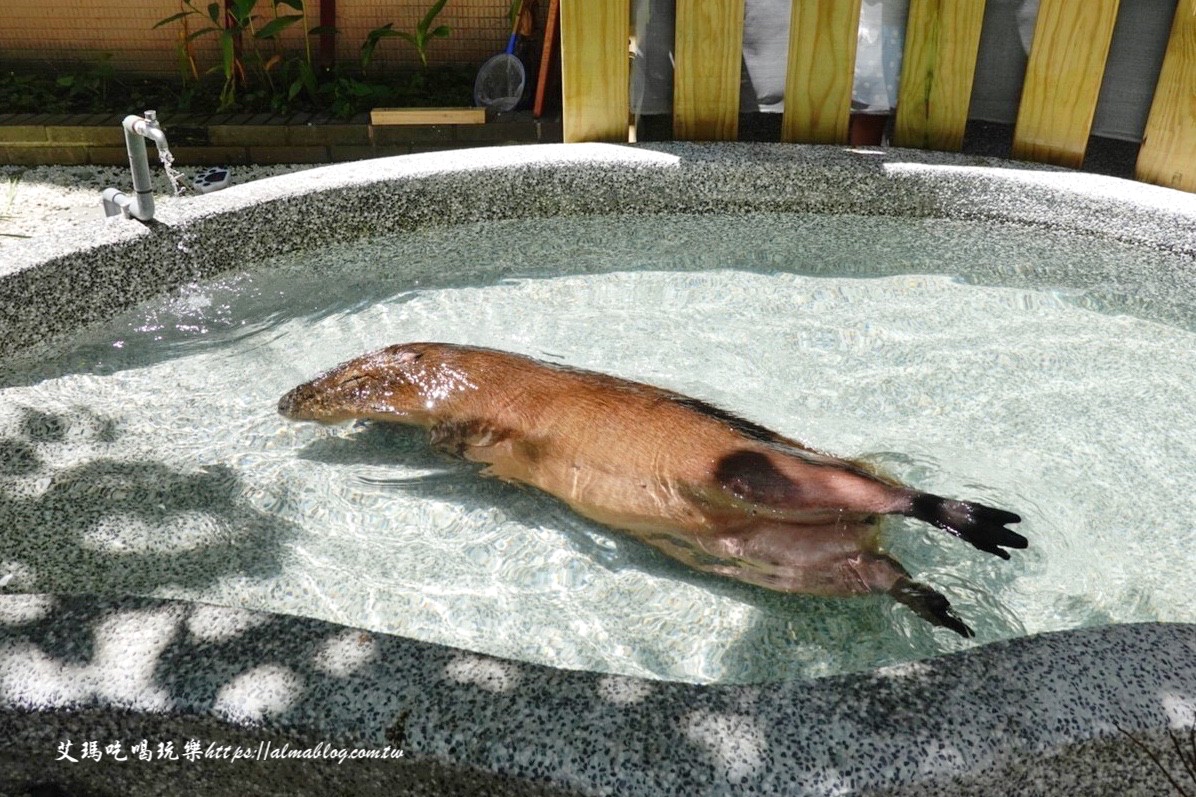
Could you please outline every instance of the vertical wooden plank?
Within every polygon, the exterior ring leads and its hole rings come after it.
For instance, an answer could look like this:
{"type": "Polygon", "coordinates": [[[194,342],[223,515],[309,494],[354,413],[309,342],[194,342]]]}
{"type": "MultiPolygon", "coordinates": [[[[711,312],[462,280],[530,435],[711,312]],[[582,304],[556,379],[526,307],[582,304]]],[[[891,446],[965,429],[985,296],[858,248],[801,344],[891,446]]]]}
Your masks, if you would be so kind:
{"type": "Polygon", "coordinates": [[[733,140],[737,138],[744,20],[744,0],[677,0],[674,57],[673,134],[678,140],[733,140]]]}
{"type": "Polygon", "coordinates": [[[847,141],[861,0],[792,0],[784,110],[782,122],[782,140],[788,142],[817,143],[843,143],[847,141]]]}
{"type": "Polygon", "coordinates": [[[1196,191],[1196,0],[1179,0],[1160,75],[1147,123],[1137,165],[1136,177],[1144,181],[1188,191],[1196,191]]]}
{"type": "Polygon", "coordinates": [[[898,100],[895,116],[894,141],[896,145],[957,152],[962,146],[972,90],[986,0],[911,0],[907,24],[898,100]]]}
{"type": "Polygon", "coordinates": [[[626,142],[628,138],[629,90],[629,58],[628,53],[630,9],[628,0],[561,0],[561,48],[562,68],[563,138],[565,142],[596,141],[626,142]]]}
{"type": "Polygon", "coordinates": [[[1118,0],[1041,0],[1014,134],[1013,157],[1074,167],[1082,164],[1101,84],[1118,8],[1118,0]]]}

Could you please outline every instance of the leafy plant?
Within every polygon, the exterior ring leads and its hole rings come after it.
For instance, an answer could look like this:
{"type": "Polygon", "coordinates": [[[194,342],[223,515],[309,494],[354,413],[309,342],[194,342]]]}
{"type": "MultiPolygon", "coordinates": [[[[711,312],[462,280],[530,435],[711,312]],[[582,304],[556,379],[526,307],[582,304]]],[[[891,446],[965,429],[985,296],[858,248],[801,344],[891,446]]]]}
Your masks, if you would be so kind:
{"type": "MultiPolygon", "coordinates": [[[[180,40],[180,63],[198,78],[192,42],[202,36],[214,35],[219,38],[220,64],[218,68],[224,78],[217,110],[224,111],[238,106],[238,88],[243,99],[253,100],[255,105],[264,100],[272,110],[283,111],[303,92],[312,103],[328,92],[314,62],[311,43],[312,36],[338,33],[333,26],[309,26],[305,0],[270,0],[270,19],[258,28],[257,0],[232,0],[223,15],[219,3],[210,2],[203,13],[195,6],[196,0],[180,0],[183,10],[156,23],[154,28],[180,21],[184,31],[180,40]],[[281,34],[296,24],[304,30],[304,51],[301,57],[286,54],[281,45],[281,34]],[[188,32],[187,27],[192,16],[204,18],[212,23],[194,32],[188,32]],[[271,44],[272,54],[265,56],[260,45],[267,42],[271,44]],[[280,76],[283,89],[275,85],[275,74],[280,76]],[[256,90],[251,85],[251,73],[259,86],[256,90]],[[248,45],[245,53],[240,45],[248,45]]],[[[334,89],[340,77],[333,76],[334,89]]]]}
{"type": "Polygon", "coordinates": [[[361,109],[388,103],[395,92],[389,85],[361,80],[349,75],[338,74],[335,78],[321,85],[321,96],[327,101],[331,113],[337,117],[348,118],[361,109]]]}
{"type": "Polygon", "coordinates": [[[286,62],[278,39],[283,32],[296,23],[302,23],[305,33],[305,59],[296,62],[292,72],[296,73],[288,88],[290,99],[306,88],[314,98],[317,88],[312,62],[310,36],[335,31],[327,27],[308,28],[304,0],[271,0],[271,19],[258,29],[257,7],[259,0],[233,0],[222,9],[219,3],[210,1],[202,13],[195,5],[195,0],[180,0],[184,10],[158,21],[153,27],[157,28],[175,22],[180,22],[184,28],[179,41],[180,69],[185,77],[188,71],[198,79],[198,73],[192,43],[200,37],[213,35],[218,37],[220,60],[219,68],[224,80],[220,93],[219,110],[229,110],[236,104],[238,88],[249,88],[249,71],[253,71],[272,96],[276,92],[271,71],[286,62]],[[192,15],[212,23],[193,32],[189,31],[189,19],[192,15]],[[268,58],[263,56],[259,42],[272,41],[274,54],[268,58]],[[280,14],[283,5],[297,13],[280,14]],[[242,49],[243,44],[248,46],[248,61],[242,49]]]}
{"type": "Polygon", "coordinates": [[[446,5],[447,0],[436,0],[417,24],[414,32],[395,31],[391,22],[370,32],[362,48],[362,68],[366,67],[372,58],[374,50],[382,38],[397,36],[409,42],[415,47],[422,66],[427,69],[427,51],[430,41],[435,38],[447,38],[451,33],[451,28],[443,24],[432,29],[433,22],[446,5]]]}
{"type": "Polygon", "coordinates": [[[120,80],[110,62],[111,54],[104,54],[92,63],[80,65],[73,69],[59,69],[52,73],[43,72],[19,73],[12,71],[0,71],[0,106],[9,112],[23,113],[111,112],[114,105],[125,105],[128,100],[136,98],[145,81],[133,79],[120,80]]]}
{"type": "Polygon", "coordinates": [[[309,26],[306,5],[302,0],[273,0],[274,19],[254,35],[257,39],[272,40],[275,44],[275,55],[265,64],[264,71],[268,74],[272,65],[282,64],[284,71],[289,74],[285,103],[294,99],[300,92],[305,91],[312,100],[318,98],[320,82],[312,52],[311,40],[313,36],[332,35],[338,32],[334,26],[309,26]],[[295,23],[300,23],[304,32],[304,55],[302,59],[283,57],[279,39],[282,32],[295,23]],[[299,13],[279,15],[278,8],[284,5],[299,13]]]}
{"type": "Polygon", "coordinates": [[[104,102],[107,98],[109,85],[114,75],[114,71],[110,62],[112,57],[112,53],[105,53],[100,58],[98,62],[83,72],[63,75],[56,79],[57,86],[66,90],[69,98],[86,97],[104,102]]]}
{"type": "Polygon", "coordinates": [[[228,0],[226,14],[224,0],[178,0],[178,12],[154,23],[154,28],[178,24],[175,40],[178,58],[178,77],[172,80],[134,78],[114,72],[108,56],[70,71],[47,74],[0,71],[0,106],[11,112],[107,112],[118,109],[153,107],[166,112],[247,110],[286,113],[302,109],[330,113],[345,118],[381,104],[422,105],[470,104],[473,70],[463,66],[427,67],[427,52],[432,40],[450,36],[450,27],[434,23],[448,0],[435,0],[411,33],[396,31],[392,22],[368,32],[356,63],[323,68],[316,64],[312,36],[338,34],[332,26],[309,27],[308,0],[228,0]],[[415,46],[421,66],[395,74],[370,77],[372,61],[383,38],[400,37],[415,46]],[[218,43],[215,63],[205,63],[194,42],[215,36],[218,43]],[[303,47],[284,47],[284,36],[297,28],[303,30],[303,47]]]}
{"type": "MultiPolygon", "coordinates": [[[[222,11],[220,3],[212,2],[206,6],[206,16],[212,25],[185,34],[183,44],[193,54],[189,47],[192,42],[203,36],[214,35],[218,37],[221,56],[220,68],[225,79],[220,94],[220,110],[226,110],[235,103],[238,78],[243,85],[246,78],[243,64],[237,53],[237,35],[248,26],[256,0],[235,0],[227,9],[227,15],[222,11]]],[[[188,17],[194,15],[203,20],[205,15],[195,7],[192,0],[181,0],[185,10],[158,21],[152,28],[160,27],[178,21],[186,23],[188,17]]]]}
{"type": "Polygon", "coordinates": [[[382,39],[389,37],[400,36],[400,32],[393,30],[394,24],[395,23],[391,22],[370,31],[367,35],[367,37],[361,48],[360,60],[360,64],[363,71],[367,69],[372,60],[376,48],[382,39]]]}
{"type": "Polygon", "coordinates": [[[7,72],[0,76],[0,107],[16,112],[37,112],[54,107],[60,88],[34,75],[7,72]]]}
{"type": "MultiPolygon", "coordinates": [[[[176,36],[176,51],[178,59],[178,68],[184,87],[199,81],[200,76],[188,19],[187,18],[192,12],[186,10],[158,22],[152,27],[156,28],[177,20],[181,23],[176,36]]],[[[184,7],[184,3],[180,0],[180,8],[184,7]]]]}

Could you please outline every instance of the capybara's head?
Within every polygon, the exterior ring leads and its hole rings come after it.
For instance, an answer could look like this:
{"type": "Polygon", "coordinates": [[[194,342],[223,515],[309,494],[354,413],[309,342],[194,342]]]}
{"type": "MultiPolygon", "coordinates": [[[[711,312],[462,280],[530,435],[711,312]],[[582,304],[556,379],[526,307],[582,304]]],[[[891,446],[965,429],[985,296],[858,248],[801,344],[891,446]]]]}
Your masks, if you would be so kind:
{"type": "Polygon", "coordinates": [[[454,392],[473,386],[461,383],[457,370],[445,367],[445,352],[455,348],[433,343],[411,343],[394,345],[345,362],[288,392],[279,399],[278,411],[288,419],[332,424],[348,420],[367,419],[420,424],[431,412],[437,403],[454,392]]]}

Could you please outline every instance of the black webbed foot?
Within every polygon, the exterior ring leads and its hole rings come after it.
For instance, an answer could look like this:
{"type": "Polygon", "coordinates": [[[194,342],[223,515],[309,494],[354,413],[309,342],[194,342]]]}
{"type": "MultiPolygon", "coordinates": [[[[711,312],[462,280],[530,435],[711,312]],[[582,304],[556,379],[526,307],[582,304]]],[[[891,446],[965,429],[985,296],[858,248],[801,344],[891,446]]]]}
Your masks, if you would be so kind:
{"type": "Polygon", "coordinates": [[[1005,527],[1009,524],[1021,522],[1021,517],[1015,513],[971,502],[948,499],[922,492],[913,498],[909,515],[933,525],[968,542],[979,549],[1007,559],[1011,556],[1004,548],[1025,549],[1029,543],[1025,537],[1005,527]]]}
{"type": "Polygon", "coordinates": [[[953,611],[947,598],[932,588],[903,576],[888,592],[894,599],[907,606],[920,617],[934,625],[950,629],[964,638],[973,638],[976,634],[953,611]]]}

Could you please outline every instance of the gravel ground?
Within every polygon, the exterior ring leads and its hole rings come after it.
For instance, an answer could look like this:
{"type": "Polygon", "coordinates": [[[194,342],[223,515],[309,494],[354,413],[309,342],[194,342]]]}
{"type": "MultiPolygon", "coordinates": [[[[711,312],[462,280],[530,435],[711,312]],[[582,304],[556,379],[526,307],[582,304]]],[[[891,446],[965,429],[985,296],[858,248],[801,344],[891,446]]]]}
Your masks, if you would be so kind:
{"type": "MultiPolygon", "coordinates": [[[[25,238],[51,235],[62,224],[102,223],[105,218],[101,202],[101,192],[108,186],[131,192],[133,181],[128,167],[83,166],[48,166],[24,167],[0,165],[0,252],[6,243],[25,238]]],[[[240,183],[312,167],[308,165],[273,165],[269,166],[238,166],[231,169],[232,183],[240,183]]],[[[176,199],[160,165],[151,163],[156,204],[163,208],[176,201],[186,201],[186,195],[176,199]]],[[[182,171],[190,178],[201,169],[184,167],[182,171]]]]}

